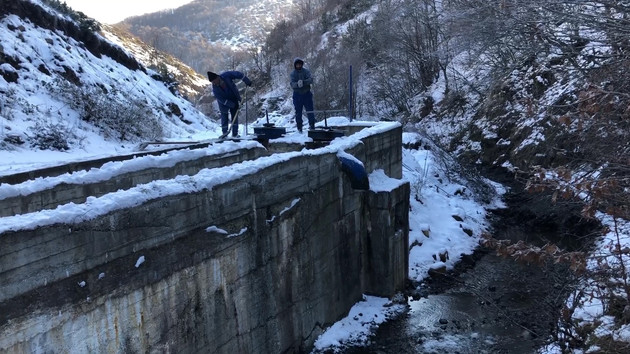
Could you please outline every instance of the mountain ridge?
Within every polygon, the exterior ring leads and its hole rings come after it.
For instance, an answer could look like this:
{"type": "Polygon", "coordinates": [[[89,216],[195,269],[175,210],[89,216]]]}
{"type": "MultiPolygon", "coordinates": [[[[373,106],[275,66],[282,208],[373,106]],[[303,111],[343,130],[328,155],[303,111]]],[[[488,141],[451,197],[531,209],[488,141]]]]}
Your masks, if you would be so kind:
{"type": "Polygon", "coordinates": [[[232,68],[236,59],[249,49],[261,46],[264,42],[267,35],[276,23],[286,18],[295,6],[293,0],[269,0],[255,1],[249,0],[231,1],[197,0],[175,9],[128,18],[116,25],[162,51],[176,56],[199,73],[218,68],[232,68]]]}

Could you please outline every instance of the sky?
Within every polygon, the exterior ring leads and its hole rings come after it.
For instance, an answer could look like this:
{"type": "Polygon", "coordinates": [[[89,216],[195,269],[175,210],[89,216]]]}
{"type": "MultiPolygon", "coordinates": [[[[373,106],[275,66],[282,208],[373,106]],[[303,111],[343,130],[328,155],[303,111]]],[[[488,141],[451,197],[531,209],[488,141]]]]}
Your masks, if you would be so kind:
{"type": "MultiPolygon", "coordinates": [[[[0,176],[68,162],[133,152],[134,146],[107,139],[84,124],[70,106],[43,90],[53,79],[37,70],[42,61],[52,71],[64,71],[55,59],[62,56],[65,65],[73,69],[87,85],[96,81],[108,88],[130,82],[123,88],[129,97],[141,91],[148,101],[174,100],[165,87],[144,74],[130,71],[106,57],[99,59],[77,46],[71,51],[66,50],[67,41],[59,33],[39,28],[14,16],[0,18],[0,42],[16,44],[3,48],[6,55],[18,58],[33,58],[33,61],[23,61],[18,70],[5,63],[3,70],[19,72],[21,80],[17,83],[8,82],[0,75],[0,91],[7,93],[0,112],[0,133],[24,136],[31,133],[34,116],[43,116],[49,120],[60,119],[79,135],[79,142],[66,151],[35,150],[24,146],[0,150],[0,176]],[[19,41],[9,27],[24,27],[19,41]],[[27,102],[26,111],[20,108],[19,102],[27,102]]],[[[409,277],[422,281],[429,269],[443,266],[450,270],[458,262],[460,254],[470,254],[477,247],[479,236],[487,227],[486,210],[502,206],[498,200],[489,205],[480,205],[472,196],[456,193],[466,182],[438,177],[445,170],[443,161],[430,150],[403,150],[403,179],[411,182],[409,277]],[[447,249],[451,257],[442,263],[433,256],[447,249]],[[473,231],[472,238],[462,231],[460,224],[473,231]],[[464,219],[463,223],[457,222],[451,215],[457,215],[464,219]]],[[[299,151],[272,156],[241,164],[235,168],[203,170],[196,175],[171,180],[155,181],[149,184],[115,192],[96,198],[91,198],[82,204],[65,205],[53,210],[0,218],[0,232],[22,228],[30,228],[64,220],[69,214],[85,218],[105,214],[113,204],[121,207],[134,205],[142,201],[184,191],[197,181],[204,186],[255,171],[299,151]],[[147,194],[146,190],[155,190],[157,194],[147,194]]],[[[206,149],[188,153],[174,152],[104,165],[100,168],[30,181],[14,185],[0,184],[0,201],[15,195],[25,195],[61,183],[102,180],[125,171],[171,165],[182,159],[194,158],[200,154],[213,154],[251,146],[251,141],[216,144],[206,149]]],[[[401,309],[386,299],[367,296],[351,309],[348,316],[332,326],[316,340],[315,351],[336,348],[344,343],[355,344],[366,341],[375,327],[401,309]],[[380,316],[353,316],[356,312],[380,316]]],[[[177,121],[168,126],[169,138],[173,140],[194,140],[214,138],[220,134],[220,127],[193,110],[185,101],[177,101],[187,120],[195,123],[184,128],[177,121]]],[[[99,1],[121,19],[105,20],[106,9],[94,7],[95,14],[102,12],[100,18],[80,8],[97,2],[72,0],[69,5],[103,22],[116,21],[129,16],[156,11],[160,8],[138,10],[138,4],[167,3],[166,7],[176,7],[190,1],[99,1]]],[[[630,326],[616,327],[613,319],[602,312],[603,305],[595,300],[578,308],[574,320],[597,323],[601,332],[630,342],[630,326]]],[[[303,143],[310,139],[304,134],[298,134],[292,121],[292,111],[290,106],[284,113],[269,112],[277,126],[286,126],[288,131],[285,142],[303,143]]],[[[388,190],[400,183],[378,170],[369,175],[372,190],[388,190]]],[[[610,251],[617,235],[610,231],[599,243],[600,260],[608,257],[612,263],[616,258],[610,251]]],[[[335,140],[327,149],[302,153],[344,152],[360,135],[335,140]]],[[[599,214],[598,218],[612,229],[616,225],[621,231],[622,245],[630,248],[630,224],[617,225],[605,215],[599,214]]],[[[143,265],[157,260],[140,256],[131,267],[142,269],[143,265]]],[[[404,142],[411,142],[420,138],[416,133],[403,133],[404,142]]],[[[343,117],[329,119],[327,124],[347,124],[343,117]]],[[[268,92],[269,97],[282,97],[287,92],[268,92]]],[[[226,237],[240,237],[239,232],[226,233],[226,237]]],[[[557,352],[557,348],[549,347],[547,353],[557,352]]],[[[208,224],[208,233],[216,229],[208,224]]]]}
{"type": "Polygon", "coordinates": [[[131,16],[136,16],[168,9],[173,9],[194,1],[192,0],[64,0],[68,6],[75,10],[80,11],[102,23],[109,24],[117,23],[131,16]]]}

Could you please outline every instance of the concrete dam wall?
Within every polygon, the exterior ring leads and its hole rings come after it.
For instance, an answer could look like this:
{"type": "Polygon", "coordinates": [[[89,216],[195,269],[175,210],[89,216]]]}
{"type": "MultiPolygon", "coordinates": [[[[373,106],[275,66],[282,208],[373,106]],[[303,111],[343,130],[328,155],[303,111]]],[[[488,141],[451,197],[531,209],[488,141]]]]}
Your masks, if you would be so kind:
{"type": "Polygon", "coordinates": [[[161,180],[146,183],[147,170],[129,171],[103,181],[67,183],[20,197],[5,198],[12,208],[23,210],[27,214],[0,217],[0,352],[19,353],[27,352],[124,353],[142,352],[273,353],[307,352],[325,328],[344,316],[363,294],[390,296],[404,287],[408,270],[408,233],[409,183],[402,181],[402,128],[397,122],[345,126],[346,137],[334,140],[329,146],[307,150],[301,144],[271,143],[266,149],[243,142],[233,151],[208,152],[202,157],[164,167],[153,167],[150,174],[161,180]],[[344,152],[363,162],[367,174],[381,168],[395,183],[386,191],[353,189],[348,174],[342,171],[339,155],[344,152]],[[64,189],[61,206],[55,206],[53,188],[64,189]],[[68,209],[64,222],[52,221],[50,215],[68,209]]]}

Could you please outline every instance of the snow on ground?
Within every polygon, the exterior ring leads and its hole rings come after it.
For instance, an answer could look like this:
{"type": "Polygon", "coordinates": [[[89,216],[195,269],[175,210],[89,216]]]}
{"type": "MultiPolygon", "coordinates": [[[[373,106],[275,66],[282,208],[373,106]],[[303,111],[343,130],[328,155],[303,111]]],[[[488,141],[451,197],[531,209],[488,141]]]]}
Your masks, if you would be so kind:
{"type": "Polygon", "coordinates": [[[404,305],[398,304],[394,304],[385,298],[364,295],[363,300],[354,305],[347,316],[334,324],[322,335],[316,339],[314,352],[330,349],[335,351],[349,344],[357,344],[366,343],[369,339],[370,334],[381,324],[396,315],[404,312],[404,305]]]}
{"type": "MultiPolygon", "coordinates": [[[[410,278],[420,281],[427,276],[428,269],[444,267],[450,270],[463,254],[470,254],[478,245],[479,237],[486,226],[486,219],[485,206],[476,201],[467,193],[468,187],[455,182],[448,182],[447,178],[439,168],[439,162],[435,161],[437,157],[429,150],[421,150],[415,151],[405,150],[403,154],[404,172],[405,178],[412,182],[412,194],[410,200],[411,209],[410,218],[410,267],[409,274],[410,278]]],[[[498,207],[497,203],[489,207],[498,207]]]]}

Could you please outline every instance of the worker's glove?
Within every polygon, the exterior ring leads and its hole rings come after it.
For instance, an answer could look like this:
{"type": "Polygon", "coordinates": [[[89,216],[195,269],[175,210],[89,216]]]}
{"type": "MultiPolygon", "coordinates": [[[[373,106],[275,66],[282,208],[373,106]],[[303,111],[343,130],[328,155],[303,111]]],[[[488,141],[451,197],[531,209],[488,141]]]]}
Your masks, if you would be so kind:
{"type": "Polygon", "coordinates": [[[302,88],[303,86],[303,80],[298,80],[297,84],[299,88],[302,88]]]}

